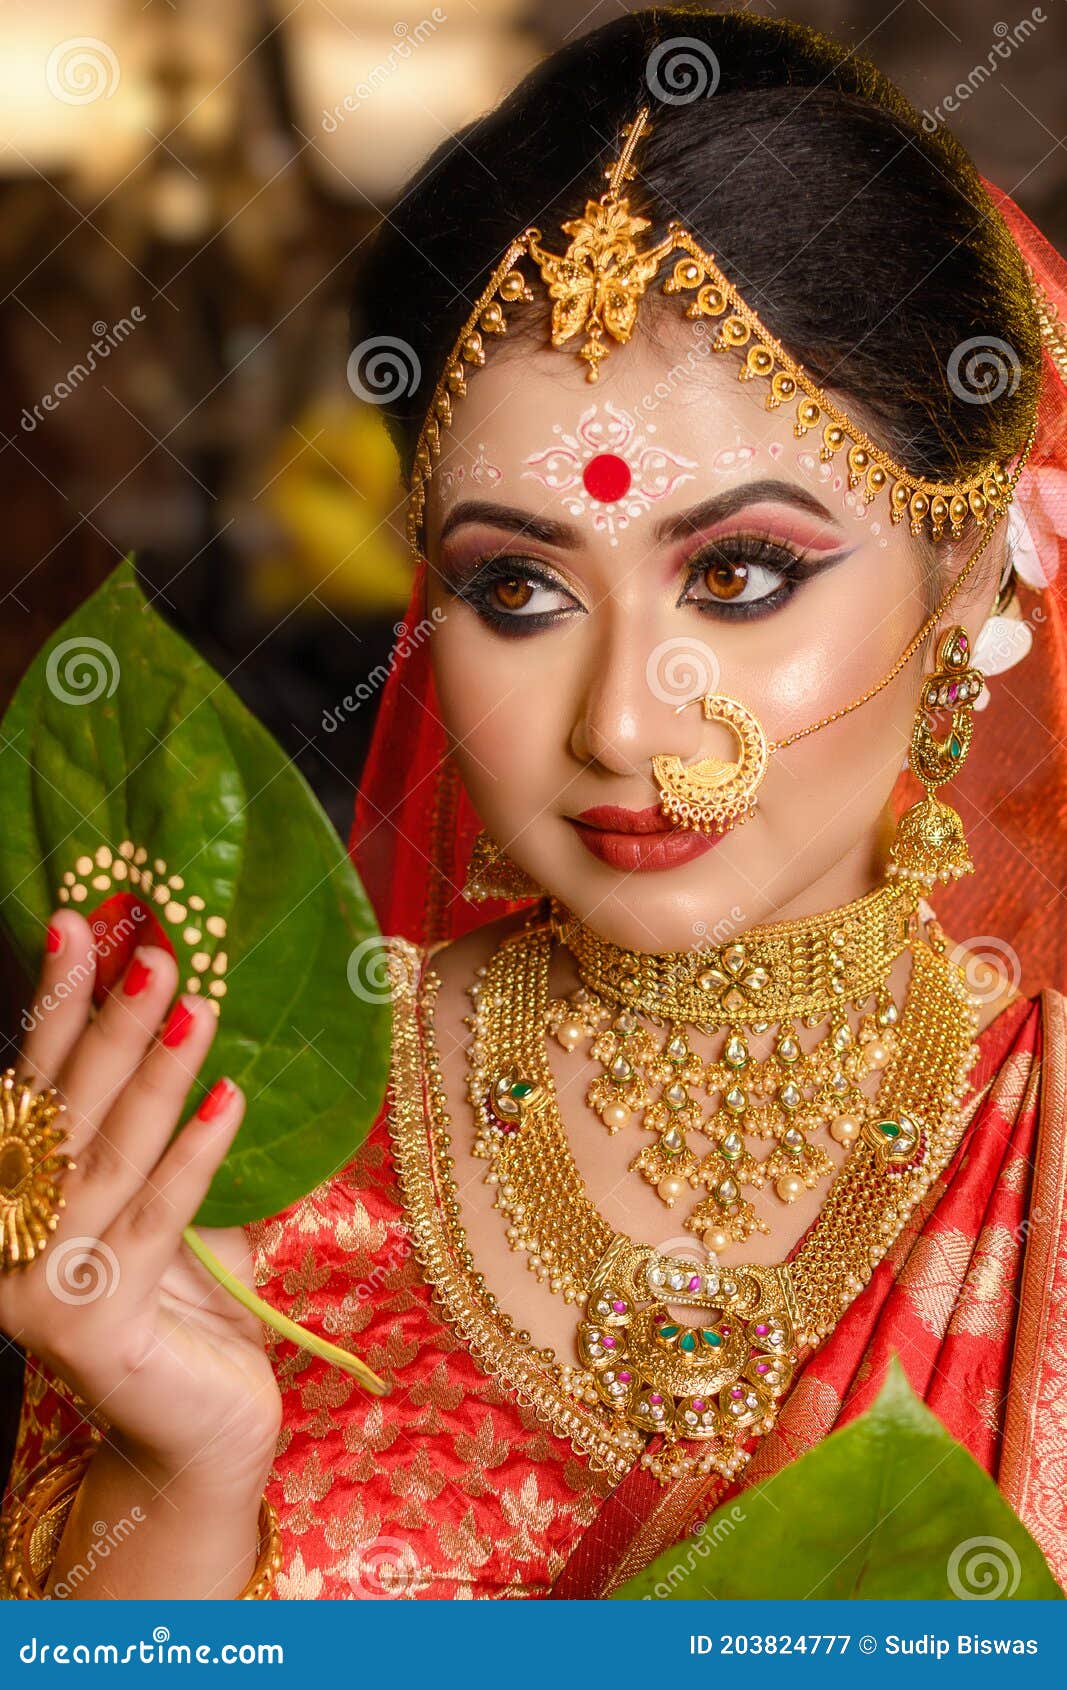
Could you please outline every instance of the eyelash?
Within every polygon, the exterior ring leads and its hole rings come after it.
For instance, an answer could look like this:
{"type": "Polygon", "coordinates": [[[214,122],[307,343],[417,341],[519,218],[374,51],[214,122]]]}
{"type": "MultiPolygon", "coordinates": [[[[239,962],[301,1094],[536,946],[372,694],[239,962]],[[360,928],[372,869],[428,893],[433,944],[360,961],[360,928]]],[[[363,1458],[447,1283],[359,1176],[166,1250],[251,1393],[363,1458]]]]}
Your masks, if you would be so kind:
{"type": "MultiPolygon", "coordinates": [[[[695,604],[702,614],[725,620],[749,620],[771,614],[792,597],[801,583],[834,559],[829,557],[805,568],[804,554],[769,537],[749,534],[709,543],[687,561],[685,569],[685,593],[716,562],[742,563],[750,568],[761,567],[782,577],[779,586],[759,600],[738,603],[727,600],[680,598],[678,604],[695,604]]],[[[489,554],[476,562],[469,576],[460,583],[445,582],[445,591],[469,605],[488,626],[507,637],[524,638],[543,630],[574,614],[569,608],[543,613],[505,612],[492,605],[489,595],[493,587],[503,581],[518,581],[574,598],[552,575],[538,568],[534,560],[506,554],[489,554]]]]}
{"type": "Polygon", "coordinates": [[[815,572],[815,568],[805,565],[805,554],[783,543],[764,536],[751,534],[734,536],[704,545],[686,563],[686,591],[716,562],[743,564],[749,569],[760,568],[780,577],[780,585],[758,599],[745,602],[711,598],[700,600],[682,597],[678,603],[696,604],[701,613],[723,620],[750,620],[772,614],[793,597],[799,586],[815,572]]]}

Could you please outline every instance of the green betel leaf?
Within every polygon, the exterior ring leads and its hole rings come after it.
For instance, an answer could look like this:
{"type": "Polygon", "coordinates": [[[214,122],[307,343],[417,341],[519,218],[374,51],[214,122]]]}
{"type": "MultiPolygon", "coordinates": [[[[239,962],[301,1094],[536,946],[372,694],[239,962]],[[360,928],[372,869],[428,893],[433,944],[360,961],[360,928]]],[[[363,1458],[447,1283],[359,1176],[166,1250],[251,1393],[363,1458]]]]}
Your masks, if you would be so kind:
{"type": "Polygon", "coordinates": [[[1058,1599],[1064,1597],[1039,1548],[988,1475],[914,1394],[896,1357],[873,1407],[767,1480],[743,1490],[708,1519],[702,1532],[668,1551],[613,1594],[616,1599],[1058,1599]]]}
{"type": "Polygon", "coordinates": [[[89,917],[97,935],[99,995],[114,981],[137,942],[169,944],[177,957],[181,989],[197,989],[220,1006],[220,1027],[191,1102],[223,1072],[239,1083],[247,1097],[246,1118],[196,1220],[211,1227],[239,1224],[270,1215],[307,1193],[351,1158],[374,1119],[387,1081],[390,1007],[385,958],[367,901],[341,841],[298,770],[215,671],[147,603],[128,558],[55,634],[25,675],[0,729],[0,912],[32,979],[37,976],[48,917],[62,899],[89,917]]]}

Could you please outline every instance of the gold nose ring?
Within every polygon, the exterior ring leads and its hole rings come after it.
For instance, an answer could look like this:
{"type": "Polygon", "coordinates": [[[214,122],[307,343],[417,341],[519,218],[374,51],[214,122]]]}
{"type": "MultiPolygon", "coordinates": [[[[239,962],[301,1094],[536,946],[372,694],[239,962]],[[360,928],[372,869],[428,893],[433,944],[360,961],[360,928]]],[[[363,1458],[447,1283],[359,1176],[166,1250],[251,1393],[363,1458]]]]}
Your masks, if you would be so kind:
{"type": "Polygon", "coordinates": [[[732,760],[709,756],[687,765],[677,754],[656,754],[651,759],[653,777],[660,792],[661,808],[666,816],[684,829],[709,833],[723,833],[746,821],[755,810],[758,790],[766,774],[769,752],[767,737],[756,715],[738,700],[719,694],[706,694],[677,707],[675,714],[699,701],[706,720],[720,722],[734,737],[739,756],[732,760]]]}

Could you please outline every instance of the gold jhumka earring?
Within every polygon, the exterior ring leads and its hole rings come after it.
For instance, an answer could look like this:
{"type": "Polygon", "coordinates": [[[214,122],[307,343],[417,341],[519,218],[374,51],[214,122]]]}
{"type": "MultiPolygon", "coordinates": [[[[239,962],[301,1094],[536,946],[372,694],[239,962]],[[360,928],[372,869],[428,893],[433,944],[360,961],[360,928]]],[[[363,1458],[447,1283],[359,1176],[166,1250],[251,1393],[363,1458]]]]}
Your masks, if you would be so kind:
{"type": "MultiPolygon", "coordinates": [[[[395,1136],[398,1172],[419,1224],[419,1257],[457,1321],[478,1329],[482,1355],[506,1368],[518,1353],[527,1400],[549,1409],[564,1432],[620,1477],[637,1459],[662,1482],[695,1471],[735,1478],[774,1419],[804,1350],[822,1341],[863,1286],[959,1145],[979,1017],[963,971],[917,917],[922,889],[971,867],[958,817],[934,795],[965,760],[981,680],[960,627],[941,637],[936,672],[925,679],[909,755],[927,796],[901,820],[885,882],[846,906],[801,920],[754,927],[711,947],[656,954],[617,947],[550,898],[502,942],[469,989],[468,1089],[476,1126],[473,1154],[486,1160],[511,1247],[539,1280],[577,1309],[574,1361],[537,1351],[500,1311],[479,1273],[458,1293],[455,1264],[472,1260],[459,1215],[452,1130],[432,1024],[438,978],[428,970],[425,1005],[427,1095],[414,1066],[395,1136]],[[612,1135],[632,1123],[649,1136],[629,1164],[671,1209],[693,1194],[683,1225],[704,1244],[704,1257],[685,1260],[618,1232],[592,1200],[572,1153],[547,1052],[551,1037],[568,1053],[587,1043],[596,1068],[586,1098],[612,1135]],[[828,1180],[819,1215],[788,1262],[727,1265],[718,1256],[762,1229],[764,1191],[788,1205],[828,1180]],[[558,946],[570,952],[581,985],[563,998],[551,994],[550,971],[558,946]],[[891,988],[902,958],[912,964],[902,1003],[891,988]],[[929,712],[952,710],[950,734],[936,738],[929,712]],[[690,1030],[712,1042],[702,1055],[690,1030]]],[[[485,362],[487,337],[505,334],[507,307],[534,298],[522,261],[536,265],[552,302],[550,341],[557,347],[584,335],[578,354],[592,383],[611,348],[630,339],[639,303],[666,257],[678,254],[660,291],[688,297],[686,316],[716,320],[715,351],[740,351],[739,380],[765,382],[768,409],[784,408],[797,438],[818,429],[822,462],[844,453],[849,487],[868,503],[885,494],[891,519],[936,542],[972,521],[983,531],[966,564],[891,668],[858,698],[775,742],[741,700],[712,693],[690,701],[734,736],[737,758],[654,756],[651,767],[666,813],[682,827],[725,830],[751,817],[770,756],[862,707],[892,683],[939,625],[989,544],[1034,442],[1034,425],[1011,470],[991,461],[954,484],[911,475],[851,420],[769,333],[706,250],[676,221],[656,246],[640,245],[649,224],[621,197],[650,108],[628,125],[605,192],[563,227],[571,244],[555,255],[532,226],[511,243],[461,330],[436,387],[415,450],[408,515],[410,545],[418,554],[428,478],[470,371],[485,362]]],[[[472,862],[472,885],[486,896],[519,896],[497,845],[484,836],[472,862]]]]}
{"type": "Polygon", "coordinates": [[[985,683],[979,670],[969,665],[970,647],[965,629],[956,625],[939,642],[936,671],[926,680],[914,721],[909,756],[910,767],[926,789],[925,797],[902,814],[889,854],[888,873],[932,887],[937,881],[950,881],[974,870],[959,813],[935,796],[936,790],[955,777],[965,763],[973,732],[974,705],[985,683]],[[931,711],[951,710],[950,731],[940,739],[932,730],[931,711]]]}
{"type": "Polygon", "coordinates": [[[476,903],[494,900],[523,901],[544,896],[544,889],[516,863],[491,837],[484,828],[476,837],[469,862],[462,895],[469,901],[476,903]]]}

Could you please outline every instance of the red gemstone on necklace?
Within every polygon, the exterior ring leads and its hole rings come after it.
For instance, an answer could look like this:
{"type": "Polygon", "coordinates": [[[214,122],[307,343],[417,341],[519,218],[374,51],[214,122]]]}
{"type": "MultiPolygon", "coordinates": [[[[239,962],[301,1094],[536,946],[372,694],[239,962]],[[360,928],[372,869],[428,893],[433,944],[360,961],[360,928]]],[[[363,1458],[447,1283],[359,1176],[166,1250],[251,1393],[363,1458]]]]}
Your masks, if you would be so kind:
{"type": "Polygon", "coordinates": [[[585,465],[583,473],[583,484],[591,497],[601,502],[613,502],[623,497],[630,487],[632,478],[630,467],[621,457],[612,453],[600,453],[585,465]]]}

